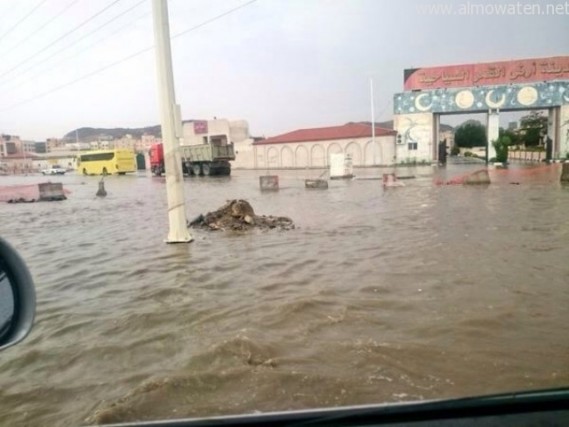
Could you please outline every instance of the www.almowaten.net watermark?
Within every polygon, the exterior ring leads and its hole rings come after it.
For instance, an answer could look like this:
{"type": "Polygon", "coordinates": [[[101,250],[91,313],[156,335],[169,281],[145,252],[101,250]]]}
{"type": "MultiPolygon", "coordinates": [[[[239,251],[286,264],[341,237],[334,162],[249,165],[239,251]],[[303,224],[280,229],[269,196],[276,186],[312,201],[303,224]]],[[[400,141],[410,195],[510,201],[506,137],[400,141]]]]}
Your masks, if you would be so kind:
{"type": "Polygon", "coordinates": [[[556,16],[564,15],[569,16],[569,1],[558,3],[527,3],[519,2],[497,3],[490,3],[472,2],[468,1],[458,4],[454,4],[441,2],[433,3],[422,3],[417,6],[418,13],[426,15],[435,15],[482,16],[549,16],[556,16]]]}

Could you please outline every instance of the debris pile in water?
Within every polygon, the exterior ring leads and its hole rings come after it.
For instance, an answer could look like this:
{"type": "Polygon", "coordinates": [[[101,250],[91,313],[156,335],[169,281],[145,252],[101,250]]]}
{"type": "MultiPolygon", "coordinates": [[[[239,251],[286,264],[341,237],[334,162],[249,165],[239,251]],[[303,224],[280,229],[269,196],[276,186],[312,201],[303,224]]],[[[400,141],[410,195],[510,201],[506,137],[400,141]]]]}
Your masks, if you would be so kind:
{"type": "Polygon", "coordinates": [[[261,216],[256,215],[251,205],[245,200],[230,200],[223,206],[215,211],[199,216],[189,223],[190,227],[214,230],[247,230],[255,228],[265,230],[272,229],[289,230],[295,228],[293,221],[289,217],[261,216]]]}

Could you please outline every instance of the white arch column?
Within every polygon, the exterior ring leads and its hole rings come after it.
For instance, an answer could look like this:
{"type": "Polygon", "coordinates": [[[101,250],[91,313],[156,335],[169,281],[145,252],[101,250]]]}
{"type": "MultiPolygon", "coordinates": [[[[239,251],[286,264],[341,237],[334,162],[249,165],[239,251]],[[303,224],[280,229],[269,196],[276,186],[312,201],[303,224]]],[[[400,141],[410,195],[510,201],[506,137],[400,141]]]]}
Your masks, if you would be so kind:
{"type": "Polygon", "coordinates": [[[553,158],[558,157],[560,153],[559,138],[560,138],[559,131],[559,107],[556,107],[548,109],[548,121],[547,136],[552,139],[553,151],[553,158]]]}
{"type": "Polygon", "coordinates": [[[433,114],[433,126],[432,131],[433,129],[432,144],[431,150],[432,160],[434,161],[438,161],[439,159],[438,147],[439,143],[440,118],[440,114],[433,114]]]}
{"type": "Polygon", "coordinates": [[[491,159],[496,157],[496,152],[492,142],[499,138],[499,109],[489,109],[487,117],[487,153],[486,160],[488,163],[491,159]]]}

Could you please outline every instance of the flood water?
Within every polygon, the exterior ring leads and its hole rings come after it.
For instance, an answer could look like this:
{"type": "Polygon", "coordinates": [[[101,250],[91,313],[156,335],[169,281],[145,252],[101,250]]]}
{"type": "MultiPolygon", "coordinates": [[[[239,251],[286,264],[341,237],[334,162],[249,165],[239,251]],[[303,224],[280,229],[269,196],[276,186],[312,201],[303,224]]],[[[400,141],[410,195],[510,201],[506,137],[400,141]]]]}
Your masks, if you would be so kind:
{"type": "MultiPolygon", "coordinates": [[[[247,198],[257,213],[290,216],[297,226],[296,230],[239,233],[192,230],[193,244],[164,245],[167,230],[165,180],[141,174],[106,178],[107,198],[95,198],[98,178],[71,175],[50,179],[61,182],[72,192],[64,202],[0,205],[0,233],[23,254],[35,279],[38,294],[37,321],[28,339],[0,354],[0,425],[58,426],[258,412],[453,397],[569,385],[569,188],[558,184],[559,170],[556,166],[492,172],[493,185],[478,187],[433,185],[434,180],[468,172],[473,166],[449,166],[445,171],[427,167],[397,171],[402,175],[415,175],[403,187],[384,190],[378,180],[331,181],[329,190],[305,190],[303,178],[319,176],[319,171],[280,171],[280,192],[260,193],[258,178],[264,171],[234,171],[230,178],[188,178],[185,182],[188,218],[219,208],[228,199],[247,198]]],[[[0,185],[41,182],[46,179],[38,177],[0,177],[0,185]]],[[[355,170],[359,176],[378,176],[380,170],[355,170]]]]}

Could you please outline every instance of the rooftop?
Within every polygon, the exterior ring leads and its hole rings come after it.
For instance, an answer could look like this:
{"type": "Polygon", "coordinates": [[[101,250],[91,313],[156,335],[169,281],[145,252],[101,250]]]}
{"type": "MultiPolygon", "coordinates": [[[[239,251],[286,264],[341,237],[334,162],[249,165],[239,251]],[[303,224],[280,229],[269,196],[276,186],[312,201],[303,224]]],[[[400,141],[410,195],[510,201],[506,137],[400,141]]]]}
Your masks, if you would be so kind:
{"type": "MultiPolygon", "coordinates": [[[[299,142],[307,142],[344,139],[359,138],[370,138],[372,135],[372,129],[371,125],[363,123],[349,123],[344,125],[318,128],[301,129],[262,140],[256,141],[252,145],[277,144],[299,142]]],[[[382,136],[396,135],[397,132],[391,129],[375,126],[375,135],[379,137],[382,136]]]]}

